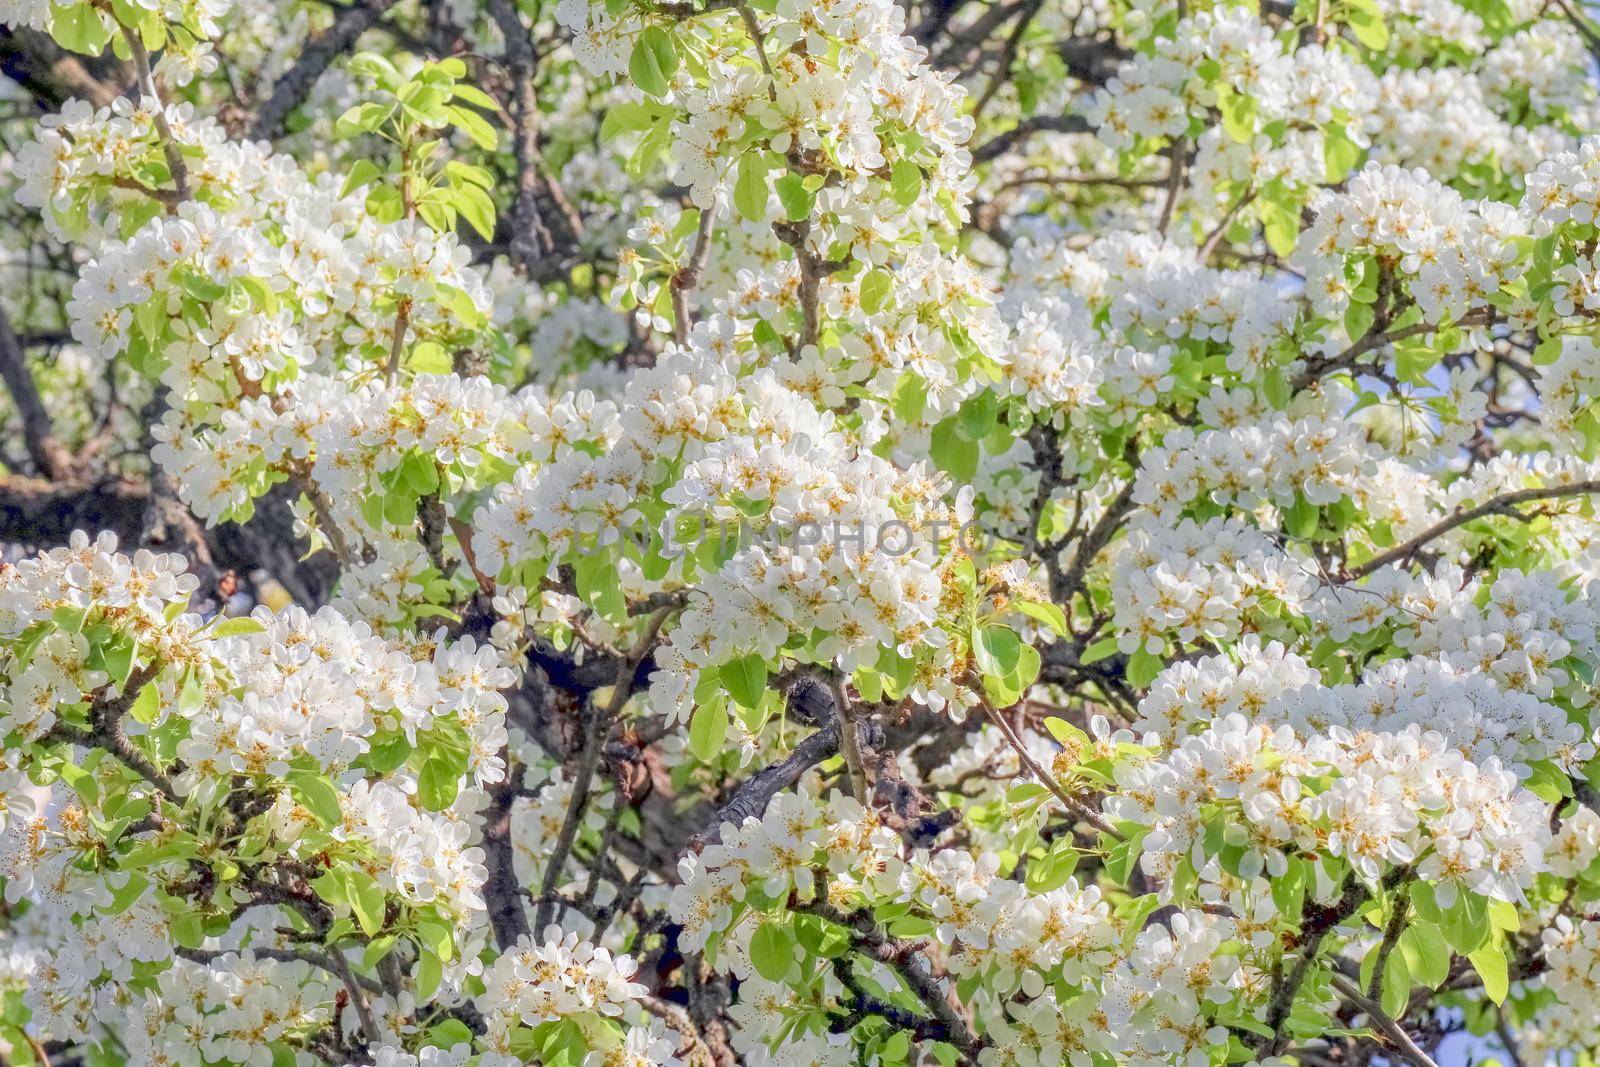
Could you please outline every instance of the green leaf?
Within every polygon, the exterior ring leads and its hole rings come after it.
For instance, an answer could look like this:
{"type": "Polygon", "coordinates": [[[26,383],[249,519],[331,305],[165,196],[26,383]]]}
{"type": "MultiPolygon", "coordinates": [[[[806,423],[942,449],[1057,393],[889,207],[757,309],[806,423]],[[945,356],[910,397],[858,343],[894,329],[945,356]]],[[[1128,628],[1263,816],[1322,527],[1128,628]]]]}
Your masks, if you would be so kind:
{"type": "Polygon", "coordinates": [[[417,796],[426,811],[440,811],[446,809],[454,802],[459,790],[459,771],[447,760],[434,755],[424,760],[418,773],[417,796]]]}
{"type": "Polygon", "coordinates": [[[999,399],[992,390],[983,390],[967,400],[959,408],[957,414],[958,425],[963,435],[974,441],[982,441],[997,428],[1000,411],[999,399]]]}
{"type": "Polygon", "coordinates": [[[347,872],[348,901],[364,933],[369,937],[374,937],[383,927],[386,916],[385,898],[383,892],[374,879],[363,871],[352,869],[347,872]]]}
{"type": "Polygon", "coordinates": [[[204,941],[206,936],[203,915],[191,911],[174,917],[168,926],[174,941],[181,947],[195,949],[199,948],[204,941]]]}
{"type": "Polygon", "coordinates": [[[616,105],[607,110],[601,126],[601,138],[608,141],[625,132],[641,132],[651,129],[659,115],[651,106],[635,101],[627,101],[616,105]]]}
{"type": "Polygon", "coordinates": [[[465,133],[478,147],[488,151],[494,150],[498,144],[498,134],[494,127],[480,114],[466,107],[452,105],[445,109],[453,124],[465,133]]]}
{"type": "Polygon", "coordinates": [[[1353,171],[1360,160],[1362,149],[1347,136],[1342,126],[1333,125],[1326,130],[1324,136],[1324,158],[1327,182],[1332,185],[1342,182],[1347,175],[1353,171]]]}
{"type": "Polygon", "coordinates": [[[770,981],[781,982],[794,965],[794,938],[788,927],[770,919],[762,923],[752,937],[750,948],[751,961],[758,973],[770,981]]]}
{"type": "Polygon", "coordinates": [[[1437,989],[1448,978],[1452,954],[1449,944],[1437,927],[1431,923],[1414,921],[1402,934],[1401,947],[1407,953],[1411,973],[1418,981],[1432,989],[1437,989]]]}
{"type": "Polygon", "coordinates": [[[1029,863],[1025,877],[1025,885],[1033,894],[1046,893],[1064,884],[1075,870],[1079,859],[1079,852],[1068,840],[1056,841],[1047,855],[1029,863]]]}
{"type": "Polygon", "coordinates": [[[265,631],[265,627],[261,622],[250,616],[237,616],[223,619],[211,628],[211,633],[213,637],[219,638],[261,633],[265,631]]]}
{"type": "Polygon", "coordinates": [[[1110,636],[1090,644],[1081,657],[1080,662],[1085,665],[1091,664],[1107,658],[1118,652],[1119,648],[1117,636],[1110,636]]]}
{"type": "Polygon", "coordinates": [[[289,783],[291,792],[297,802],[317,818],[320,824],[326,828],[338,825],[342,817],[338,792],[328,780],[316,773],[299,773],[290,778],[289,783]]]}
{"type": "Polygon", "coordinates": [[[721,754],[730,719],[726,703],[720,694],[696,708],[691,719],[689,734],[690,753],[703,762],[710,762],[721,754]]]}
{"type": "Polygon", "coordinates": [[[724,664],[721,669],[721,676],[728,693],[740,705],[746,708],[757,708],[765,691],[768,674],[767,664],[760,656],[752,653],[724,664]]]}
{"type": "Polygon", "coordinates": [[[675,41],[671,33],[657,26],[648,26],[641,33],[634,45],[629,59],[629,74],[635,85],[650,96],[661,97],[667,93],[672,78],[679,66],[679,57],[675,41]]]}
{"type": "Polygon", "coordinates": [[[1064,636],[1068,633],[1065,613],[1061,607],[1053,603],[1030,601],[1017,601],[1012,606],[1019,612],[1042,623],[1058,635],[1064,636]]]}
{"type": "Polygon", "coordinates": [[[485,190],[473,184],[464,184],[457,187],[453,199],[453,204],[459,214],[486,240],[491,240],[494,234],[496,209],[493,201],[485,190]]]}
{"type": "Polygon", "coordinates": [[[311,887],[319,898],[329,904],[337,906],[348,902],[350,894],[347,876],[348,872],[341,870],[330,870],[311,880],[311,887]]]}
{"type": "Polygon", "coordinates": [[[482,90],[469,84],[456,84],[451,90],[453,98],[492,112],[499,110],[495,100],[482,90]]]}
{"type": "Polygon", "coordinates": [[[58,5],[53,9],[50,21],[50,34],[63,48],[82,54],[99,55],[111,38],[111,33],[92,4],[87,1],[62,6],[58,5]]]}
{"type": "Polygon", "coordinates": [[[98,787],[94,775],[80,766],[63,760],[59,768],[60,778],[81,795],[85,801],[92,806],[98,803],[98,787]]]}
{"type": "Polygon", "coordinates": [[[1306,861],[1297,858],[1289,859],[1287,868],[1284,874],[1271,880],[1271,891],[1274,902],[1280,913],[1292,922],[1298,919],[1302,912],[1304,899],[1307,887],[1308,874],[1306,861]]]}
{"type": "Polygon", "coordinates": [[[768,164],[764,153],[750,150],[739,159],[734,187],[734,203],[742,217],[753,222],[765,222],[769,195],[769,189],[767,180],[768,164]]]}
{"type": "Polygon", "coordinates": [[[438,490],[440,482],[437,462],[432,455],[425,455],[418,451],[410,451],[401,465],[401,472],[404,482],[419,496],[426,496],[434,493],[438,490]]]}
{"type": "Polygon", "coordinates": [[[814,194],[805,187],[803,179],[800,175],[790,173],[782,176],[775,182],[775,189],[783,206],[788,220],[792,222],[799,222],[809,218],[814,204],[814,194]]]}
{"type": "Polygon", "coordinates": [[[1468,954],[1468,958],[1482,981],[1485,995],[1497,1006],[1503,1003],[1508,991],[1508,971],[1506,958],[1502,949],[1498,945],[1487,944],[1468,954]]]}
{"type": "Polygon", "coordinates": [[[227,289],[210,278],[196,270],[183,270],[181,277],[181,285],[184,291],[197,300],[208,303],[219,300],[227,294],[227,289]]]}
{"type": "Polygon", "coordinates": [[[922,192],[924,178],[922,169],[908,159],[900,159],[891,167],[890,182],[890,196],[900,207],[909,207],[919,198],[922,192]]]}
{"type": "Polygon", "coordinates": [[[439,956],[424,947],[420,952],[413,973],[418,1003],[426,1003],[438,989],[442,975],[442,967],[439,956]]]}
{"type": "Polygon", "coordinates": [[[603,616],[614,622],[626,621],[626,600],[621,588],[616,561],[610,552],[591,552],[580,555],[574,565],[576,585],[580,597],[603,616]]]}
{"type": "Polygon", "coordinates": [[[395,105],[391,103],[386,104],[375,101],[369,101],[350,108],[339,117],[335,124],[335,136],[341,138],[349,138],[362,133],[375,132],[395,112],[395,105]]]}
{"type": "Polygon", "coordinates": [[[414,373],[441,374],[450,374],[454,368],[449,356],[441,345],[433,341],[422,341],[415,345],[407,355],[406,364],[414,373]]]}
{"type": "Polygon", "coordinates": [[[1065,719],[1053,716],[1045,719],[1044,723],[1046,730],[1051,736],[1064,745],[1069,744],[1087,744],[1089,735],[1065,719]]]}
{"type": "Polygon", "coordinates": [[[1406,955],[1403,951],[1391,951],[1385,961],[1382,994],[1382,1005],[1386,1012],[1394,1017],[1403,1017],[1411,990],[1411,975],[1406,955]]]}
{"type": "Polygon", "coordinates": [[[451,160],[445,164],[445,172],[454,185],[471,184],[486,189],[493,188],[494,178],[485,168],[459,160],[451,160]]]}
{"type": "Polygon", "coordinates": [[[1004,678],[1009,677],[1016,669],[1021,658],[1022,643],[1020,637],[1008,627],[998,626],[988,626],[975,631],[972,637],[973,650],[978,667],[983,674],[1004,678]]]}
{"type": "Polygon", "coordinates": [[[1493,929],[1513,934],[1521,928],[1521,918],[1517,910],[1516,906],[1507,901],[1492,899],[1487,901],[1487,914],[1493,929]]]}
{"type": "Polygon", "coordinates": [[[1292,537],[1299,540],[1309,540],[1316,532],[1321,510],[1297,492],[1293,505],[1284,512],[1284,529],[1292,537]]]}
{"type": "Polygon", "coordinates": [[[1037,680],[1041,665],[1041,658],[1037,650],[1031,645],[1024,643],[1020,647],[1018,666],[1008,680],[1017,688],[1019,698],[1023,691],[1037,680]]]}
{"type": "Polygon", "coordinates": [[[1390,39],[1390,34],[1382,13],[1372,0],[1352,0],[1346,15],[1346,21],[1359,42],[1367,48],[1380,52],[1386,50],[1390,39]]]}
{"type": "Polygon", "coordinates": [[[399,938],[391,934],[373,938],[367,946],[363,954],[362,964],[364,968],[370,970],[374,968],[386,957],[396,944],[399,938]]]}
{"type": "Polygon", "coordinates": [[[154,722],[160,707],[158,690],[153,682],[141,689],[130,708],[129,714],[135,721],[148,725],[154,722]]]}
{"type": "Polygon", "coordinates": [[[955,417],[949,417],[936,424],[932,429],[930,455],[936,465],[958,482],[968,482],[976,475],[979,458],[979,445],[960,432],[959,423],[955,417]]]}
{"type": "Polygon", "coordinates": [[[398,487],[382,497],[382,514],[389,524],[409,528],[415,521],[416,505],[416,496],[403,487],[398,487]]]}
{"type": "Polygon", "coordinates": [[[867,272],[861,282],[859,297],[862,308],[867,314],[876,314],[884,305],[892,291],[893,279],[888,271],[878,268],[867,272]]]}
{"type": "Polygon", "coordinates": [[[388,735],[380,734],[369,740],[369,750],[361,762],[363,766],[380,775],[386,775],[397,769],[407,761],[413,749],[403,732],[396,731],[388,735]]]}
{"type": "MultiPolygon", "coordinates": [[[[1476,894],[1462,892],[1451,907],[1441,910],[1442,921],[1440,927],[1444,935],[1457,953],[1469,955],[1489,940],[1490,928],[1484,898],[1476,894]]],[[[1419,913],[1426,917],[1426,911],[1419,905],[1419,913]]]]}
{"type": "Polygon", "coordinates": [[[357,160],[351,167],[341,191],[341,197],[347,196],[352,192],[382,178],[384,172],[372,159],[361,158],[357,160]]]}
{"type": "Polygon", "coordinates": [[[1126,671],[1127,681],[1137,689],[1147,688],[1163,668],[1164,664],[1160,657],[1141,648],[1129,656],[1126,671]]]}
{"type": "Polygon", "coordinates": [[[396,92],[405,80],[397,68],[389,59],[378,53],[370,51],[364,51],[352,56],[347,65],[348,70],[355,75],[372,79],[378,86],[391,92],[396,92]]]}
{"type": "Polygon", "coordinates": [[[1257,102],[1254,97],[1231,92],[1223,94],[1219,93],[1218,105],[1221,112],[1224,130],[1233,141],[1240,143],[1247,143],[1254,137],[1257,102]]]}
{"type": "Polygon", "coordinates": [[[1281,199],[1263,197],[1257,200],[1257,213],[1263,225],[1263,233],[1270,248],[1279,256],[1287,256],[1293,251],[1298,241],[1299,231],[1299,215],[1296,205],[1281,199]]]}
{"type": "Polygon", "coordinates": [[[447,962],[454,958],[454,929],[453,925],[430,915],[419,916],[416,924],[418,944],[432,950],[442,961],[447,962]]]}
{"type": "Polygon", "coordinates": [[[1349,306],[1344,317],[1344,323],[1347,335],[1351,341],[1358,341],[1366,335],[1374,323],[1375,313],[1371,305],[1353,301],[1349,306]]]}

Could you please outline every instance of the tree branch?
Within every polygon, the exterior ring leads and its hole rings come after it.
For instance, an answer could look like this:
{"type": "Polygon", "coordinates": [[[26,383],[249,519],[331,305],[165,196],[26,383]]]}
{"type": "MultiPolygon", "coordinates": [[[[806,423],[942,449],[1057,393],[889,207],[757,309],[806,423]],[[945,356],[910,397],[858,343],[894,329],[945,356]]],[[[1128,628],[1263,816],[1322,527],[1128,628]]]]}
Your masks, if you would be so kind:
{"type": "Polygon", "coordinates": [[[259,108],[248,135],[253,140],[272,140],[278,136],[288,115],[307,98],[317,81],[338,56],[350,50],[362,33],[369,29],[395,4],[396,0],[357,0],[340,11],[331,27],[306,45],[292,68],[274,85],[267,101],[259,108]]]}
{"type": "Polygon", "coordinates": [[[732,796],[690,841],[690,848],[699,849],[721,841],[722,826],[728,824],[738,826],[748,817],[760,817],[775,796],[794,785],[809,769],[838,752],[839,723],[834,719],[800,742],[784,760],[766,766],[749,777],[737,788],[732,796]]]}
{"type": "Polygon", "coordinates": [[[965,1064],[976,1063],[979,1051],[987,1044],[987,1040],[975,1034],[951,1003],[940,983],[932,974],[926,955],[917,944],[891,938],[882,931],[870,915],[863,912],[845,913],[824,900],[801,901],[791,896],[790,908],[818,916],[846,929],[858,951],[891,967],[906,986],[928,1010],[933,1019],[926,1035],[932,1039],[949,1043],[959,1051],[965,1064]]]}
{"type": "Polygon", "coordinates": [[[1366,1015],[1375,1027],[1388,1037],[1398,1057],[1417,1067],[1439,1067],[1413,1040],[1408,1033],[1377,1004],[1363,995],[1355,983],[1340,973],[1334,972],[1331,977],[1333,986],[1342,998],[1366,1015]]]}
{"type": "Polygon", "coordinates": [[[517,190],[512,210],[510,248],[513,258],[532,281],[556,276],[569,264],[570,256],[555,257],[556,243],[539,204],[540,185],[544,185],[571,230],[573,243],[577,241],[580,222],[575,211],[561,212],[554,182],[546,177],[540,141],[540,114],[535,83],[538,62],[533,43],[512,0],[490,0],[489,10],[505,41],[506,71],[511,83],[514,148],[518,171],[517,190]]]}
{"type": "Polygon", "coordinates": [[[1348,579],[1353,580],[1367,576],[1391,564],[1408,558],[1431,541],[1454,529],[1472,521],[1494,514],[1512,513],[1515,506],[1524,503],[1582,495],[1600,493],[1600,480],[1585,480],[1568,484],[1520,490],[1499,495],[1473,508],[1458,511],[1449,517],[1436,523],[1416,536],[1348,571],[1348,579]]]}
{"type": "Polygon", "coordinates": [[[25,448],[39,470],[50,478],[58,480],[70,477],[75,467],[71,454],[54,433],[53,422],[42,401],[32,376],[27,367],[25,354],[4,310],[0,307],[0,380],[4,381],[19,415],[25,448]]]}
{"type": "Polygon", "coordinates": [[[1014,127],[973,149],[972,157],[975,164],[989,161],[1010,150],[1038,132],[1083,133],[1092,132],[1086,119],[1077,115],[1060,115],[1056,116],[1036,116],[1024,120],[1014,127]]]}

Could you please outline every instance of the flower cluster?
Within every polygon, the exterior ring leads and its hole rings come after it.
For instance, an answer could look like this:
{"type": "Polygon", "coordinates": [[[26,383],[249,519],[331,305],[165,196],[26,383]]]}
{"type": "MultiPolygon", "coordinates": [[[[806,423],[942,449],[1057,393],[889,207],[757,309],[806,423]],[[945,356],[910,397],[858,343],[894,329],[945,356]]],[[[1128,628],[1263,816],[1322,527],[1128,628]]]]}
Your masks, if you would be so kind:
{"type": "Polygon", "coordinates": [[[1547,971],[1542,980],[1543,987],[1555,995],[1550,1010],[1521,1036],[1533,1047],[1552,1057],[1567,1048],[1592,1046],[1600,1036],[1600,1014],[1596,1013],[1596,992],[1600,987],[1600,923],[1591,917],[1578,919],[1560,914],[1553,924],[1541,932],[1541,948],[1547,971]]]}
{"type": "Polygon", "coordinates": [[[1328,414],[1313,413],[1297,418],[1275,413],[1268,418],[1227,429],[1208,429],[1195,433],[1183,427],[1166,435],[1161,445],[1143,454],[1134,497],[1164,519],[1174,519],[1185,507],[1197,502],[1237,507],[1249,512],[1265,502],[1286,510],[1300,498],[1313,505],[1329,505],[1354,492],[1376,461],[1376,452],[1358,426],[1328,414]]]}
{"type": "MultiPolygon", "coordinates": [[[[1042,1064],[1100,1053],[1160,1058],[1175,1047],[1201,1051],[1226,1042],[1226,1029],[1211,1025],[1209,1010],[1239,994],[1248,979],[1238,954],[1223,944],[1243,937],[1255,950],[1266,946],[1257,933],[1271,928],[1259,906],[1246,909],[1248,918],[1237,920],[1181,910],[1164,926],[1131,927],[1096,890],[1068,877],[1058,887],[1036,893],[998,874],[1000,856],[951,850],[905,854],[897,839],[851,801],[836,796],[823,807],[805,797],[776,802],[763,817],[721,827],[721,841],[679,865],[684,884],[674,890],[672,912],[695,939],[717,941],[721,953],[742,952],[746,939],[732,940],[742,924],[757,925],[763,900],[812,900],[833,909],[872,904],[924,916],[935,941],[946,953],[951,974],[984,990],[976,1006],[985,1030],[1013,1042],[986,1049],[981,1062],[1042,1064]],[[811,871],[827,871],[828,885],[816,885],[811,871]]],[[[753,974],[743,1019],[756,1040],[812,1005],[806,995],[753,974]]],[[[827,983],[813,992],[825,1009],[838,1010],[844,991],[827,983]]],[[[736,973],[749,973],[749,962],[731,963],[736,973]]]]}
{"type": "Polygon", "coordinates": [[[1403,285],[1425,323],[1443,326],[1489,304],[1489,299],[1520,273],[1515,239],[1526,231],[1515,209],[1494,201],[1469,201],[1422,169],[1408,170],[1374,161],[1352,176],[1345,191],[1319,191],[1311,206],[1316,216],[1300,238],[1292,263],[1305,274],[1307,294],[1317,314],[1344,318],[1353,302],[1371,303],[1375,295],[1365,274],[1370,270],[1403,285]]]}
{"type": "Polygon", "coordinates": [[[507,1056],[505,1063],[522,1062],[510,1056],[512,1031],[519,1027],[533,1028],[542,1023],[597,1015],[615,1017],[645,994],[645,987],[631,981],[638,964],[630,956],[613,957],[609,951],[553,926],[546,930],[542,943],[526,935],[504,951],[483,973],[484,991],[474,1001],[488,1023],[487,1046],[507,1056]]]}
{"type": "Polygon", "coordinates": [[[1503,689],[1548,698],[1558,691],[1568,691],[1573,679],[1564,665],[1574,649],[1592,640],[1598,621],[1593,607],[1582,588],[1572,589],[1547,570],[1525,574],[1509,567],[1487,584],[1454,565],[1442,564],[1432,573],[1415,574],[1394,567],[1381,570],[1359,585],[1330,586],[1317,591],[1306,613],[1337,642],[1384,629],[1396,647],[1416,656],[1436,656],[1459,672],[1481,671],[1503,689]]]}
{"type": "Polygon", "coordinates": [[[1116,594],[1114,623],[1123,652],[1164,650],[1169,636],[1186,645],[1237,639],[1251,623],[1254,614],[1284,607],[1298,612],[1311,593],[1316,574],[1309,563],[1286,554],[1273,536],[1237,520],[1214,518],[1201,524],[1187,518],[1170,528],[1148,519],[1129,531],[1110,579],[1116,594]]]}
{"type": "MultiPolygon", "coordinates": [[[[1252,131],[1276,121],[1313,128],[1366,111],[1373,95],[1372,77],[1342,52],[1313,45],[1297,50],[1287,47],[1255,13],[1244,6],[1221,6],[1180,20],[1170,36],[1156,37],[1154,52],[1126,61],[1094,98],[1087,115],[1102,141],[1121,150],[1131,148],[1141,139],[1175,138],[1187,134],[1192,118],[1204,116],[1208,107],[1218,105],[1225,95],[1257,101],[1252,131]]],[[[1308,171],[1302,180],[1314,180],[1321,175],[1308,171]]]]}
{"type": "Polygon", "coordinates": [[[39,218],[3,274],[4,454],[0,526],[45,551],[0,566],[0,1059],[265,1067],[921,1063],[1166,1067],[1386,1056],[1403,1029],[1425,1045],[1440,1019],[1519,1042],[1529,1067],[1598,1050],[1600,819],[1594,802],[1600,269],[1600,107],[1580,18],[1558,5],[1407,0],[1195,7],[1155,0],[988,7],[853,0],[256,6],[217,26],[222,0],[0,0],[8,75],[43,104],[88,92],[41,122],[0,115],[15,156],[0,183],[39,218]],[[102,512],[181,556],[33,527],[102,512]]]}
{"type": "Polygon", "coordinates": [[[1481,764],[1467,759],[1447,738],[1412,725],[1400,730],[1355,732],[1337,724],[1301,737],[1291,725],[1274,726],[1231,714],[1179,742],[1171,752],[1146,764],[1118,767],[1118,791],[1106,800],[1107,812],[1115,818],[1152,829],[1142,838],[1142,865],[1149,874],[1167,876],[1178,863],[1193,859],[1198,869],[1217,855],[1206,826],[1218,818],[1242,829],[1241,853],[1234,861],[1243,875],[1282,874],[1290,852],[1325,853],[1345,860],[1360,877],[1374,883],[1396,866],[1413,865],[1447,907],[1461,890],[1504,901],[1520,901],[1544,866],[1544,850],[1551,837],[1542,801],[1519,787],[1515,776],[1492,755],[1481,764]]]}
{"type": "Polygon", "coordinates": [[[195,1053],[212,1062],[250,1063],[259,1048],[318,1029],[331,1019],[335,994],[333,977],[304,963],[258,959],[248,950],[223,955],[213,967],[180,962],[160,975],[155,988],[118,1014],[107,1013],[102,1022],[127,1035],[130,1058],[139,1063],[181,1062],[195,1053]]]}

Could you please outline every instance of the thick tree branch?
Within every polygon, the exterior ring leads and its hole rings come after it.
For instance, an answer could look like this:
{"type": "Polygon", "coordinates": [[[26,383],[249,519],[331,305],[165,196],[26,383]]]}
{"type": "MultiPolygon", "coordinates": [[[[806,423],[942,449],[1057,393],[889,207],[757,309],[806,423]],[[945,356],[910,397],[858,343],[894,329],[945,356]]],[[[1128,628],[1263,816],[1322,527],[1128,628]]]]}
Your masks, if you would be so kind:
{"type": "Polygon", "coordinates": [[[1016,147],[1038,132],[1081,133],[1091,132],[1091,127],[1083,117],[1076,115],[1060,115],[1056,116],[1037,116],[1024,120],[1017,125],[973,149],[972,156],[975,164],[987,162],[1016,147]]]}
{"type": "Polygon", "coordinates": [[[52,419],[46,410],[26,362],[25,354],[4,310],[0,307],[0,380],[4,381],[19,415],[25,448],[40,472],[52,479],[64,479],[71,475],[75,465],[69,451],[55,435],[52,419]]]}
{"type": "Polygon", "coordinates": [[[348,6],[341,9],[332,26],[307,44],[295,64],[273,87],[269,98],[259,108],[249,132],[251,140],[271,140],[278,136],[288,115],[307,98],[319,78],[338,57],[353,48],[358,38],[371,27],[395,4],[396,0],[356,0],[348,6]]]}
{"type": "Polygon", "coordinates": [[[109,106],[120,94],[116,88],[92,74],[81,58],[60,48],[48,35],[29,28],[0,26],[0,72],[24,88],[45,110],[55,110],[74,96],[99,107],[109,106]]]}
{"type": "Polygon", "coordinates": [[[748,817],[760,817],[775,796],[795,785],[806,772],[838,752],[839,724],[834,719],[800,742],[785,760],[768,765],[747,778],[690,842],[690,847],[698,849],[721,841],[722,826],[729,824],[738,826],[748,817]]]}
{"type": "MultiPolygon", "coordinates": [[[[138,544],[150,496],[147,485],[122,477],[79,477],[60,482],[25,477],[0,475],[0,542],[43,547],[65,543],[74,531],[110,531],[125,544],[138,544]]],[[[256,515],[246,524],[224,524],[203,532],[214,564],[248,574],[258,569],[266,571],[303,605],[314,606],[324,603],[338,573],[325,553],[305,558],[306,545],[293,534],[293,518],[283,494],[275,490],[257,502],[256,515]]]]}

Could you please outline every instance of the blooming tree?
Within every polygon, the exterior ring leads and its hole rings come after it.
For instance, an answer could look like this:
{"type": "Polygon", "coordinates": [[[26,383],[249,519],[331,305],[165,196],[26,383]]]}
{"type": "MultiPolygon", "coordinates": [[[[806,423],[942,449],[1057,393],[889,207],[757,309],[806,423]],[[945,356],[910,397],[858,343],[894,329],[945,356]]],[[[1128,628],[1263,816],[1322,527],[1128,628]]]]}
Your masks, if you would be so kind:
{"type": "Polygon", "coordinates": [[[1600,678],[1600,146],[1599,29],[1566,0],[769,0],[266,0],[0,0],[4,225],[0,471],[0,1022],[5,1065],[211,1067],[716,1064],[1339,1065],[1488,1056],[1523,1067],[1600,1055],[1600,678]]]}

